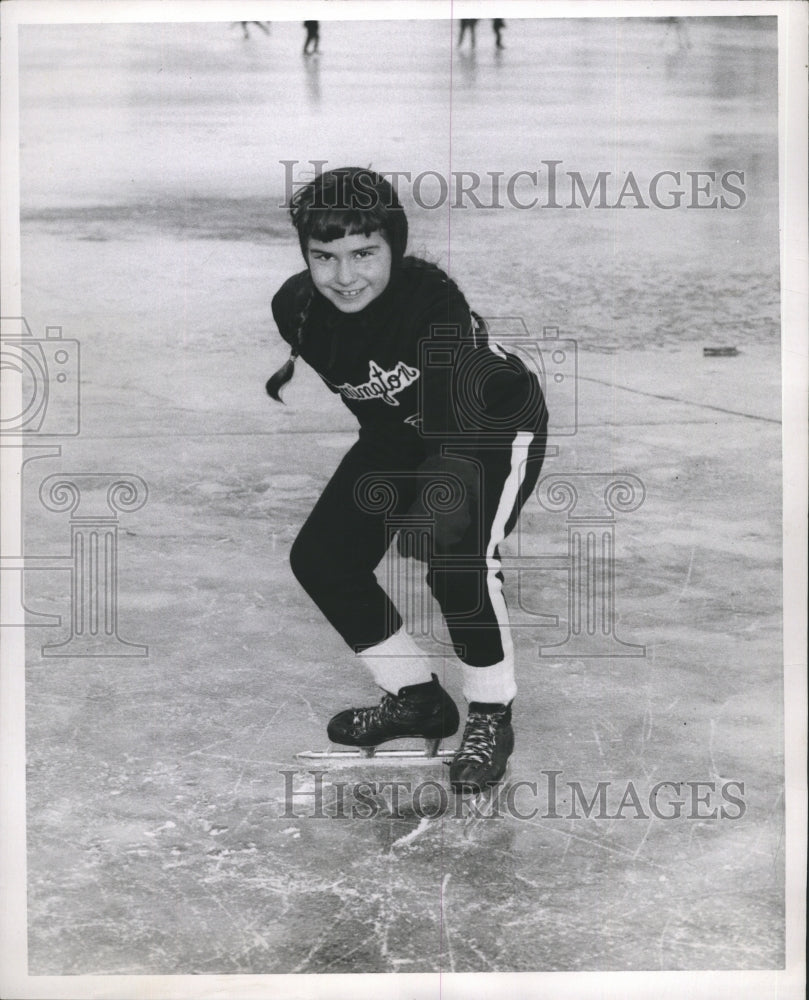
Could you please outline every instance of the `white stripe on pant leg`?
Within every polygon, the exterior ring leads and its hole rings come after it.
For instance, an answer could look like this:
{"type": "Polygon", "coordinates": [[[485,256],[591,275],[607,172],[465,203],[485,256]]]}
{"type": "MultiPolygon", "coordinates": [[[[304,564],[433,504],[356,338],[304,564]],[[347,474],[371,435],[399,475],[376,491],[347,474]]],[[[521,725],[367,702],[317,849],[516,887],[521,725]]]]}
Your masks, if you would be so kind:
{"type": "Polygon", "coordinates": [[[527,470],[528,450],[535,436],[531,431],[519,431],[512,444],[510,472],[506,479],[492,524],[486,551],[487,574],[486,583],[489,598],[498,623],[504,655],[503,661],[490,668],[470,668],[464,665],[464,695],[471,701],[496,701],[506,703],[512,700],[516,693],[516,682],[514,678],[514,651],[506,603],[502,593],[502,584],[496,575],[502,566],[494,552],[505,537],[505,527],[517,501],[527,470]],[[491,669],[491,686],[486,673],[491,669]],[[492,696],[495,689],[499,692],[499,697],[492,696]]]}

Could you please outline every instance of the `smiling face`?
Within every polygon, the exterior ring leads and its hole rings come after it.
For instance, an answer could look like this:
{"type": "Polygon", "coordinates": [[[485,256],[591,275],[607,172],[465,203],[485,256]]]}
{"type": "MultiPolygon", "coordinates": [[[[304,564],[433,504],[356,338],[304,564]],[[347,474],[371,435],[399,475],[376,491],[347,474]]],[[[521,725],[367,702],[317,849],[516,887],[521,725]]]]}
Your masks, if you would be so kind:
{"type": "Polygon", "coordinates": [[[357,313],[374,301],[386,288],[390,280],[392,257],[390,246],[380,231],[376,231],[365,237],[362,233],[349,235],[327,242],[322,242],[310,237],[307,246],[307,257],[311,276],[316,289],[340,311],[346,313],[357,313]]]}

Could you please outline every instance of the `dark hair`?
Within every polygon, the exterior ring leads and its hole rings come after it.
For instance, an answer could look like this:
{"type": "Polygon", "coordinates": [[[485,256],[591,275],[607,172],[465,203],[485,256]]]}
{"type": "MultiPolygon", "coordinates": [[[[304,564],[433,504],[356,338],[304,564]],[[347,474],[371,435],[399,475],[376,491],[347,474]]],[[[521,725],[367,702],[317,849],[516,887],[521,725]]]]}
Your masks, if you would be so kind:
{"type": "Polygon", "coordinates": [[[347,167],[324,172],[296,192],[290,203],[291,220],[298,233],[302,254],[307,261],[308,239],[313,238],[323,243],[360,233],[365,236],[378,231],[385,237],[391,248],[393,267],[398,267],[404,257],[408,232],[406,215],[391,184],[380,175],[367,168],[347,167]]]}
{"type": "MultiPolygon", "coordinates": [[[[381,233],[391,248],[392,268],[400,267],[404,259],[408,233],[407,219],[393,186],[379,174],[367,168],[347,167],[323,172],[298,190],[290,201],[290,217],[298,235],[301,251],[308,265],[307,249],[310,237],[321,242],[329,242],[349,235],[381,233]]],[[[271,377],[266,384],[266,392],[277,401],[281,401],[280,390],[294,375],[294,363],[302,347],[303,331],[315,291],[310,287],[299,303],[294,345],[289,358],[271,377]]]]}

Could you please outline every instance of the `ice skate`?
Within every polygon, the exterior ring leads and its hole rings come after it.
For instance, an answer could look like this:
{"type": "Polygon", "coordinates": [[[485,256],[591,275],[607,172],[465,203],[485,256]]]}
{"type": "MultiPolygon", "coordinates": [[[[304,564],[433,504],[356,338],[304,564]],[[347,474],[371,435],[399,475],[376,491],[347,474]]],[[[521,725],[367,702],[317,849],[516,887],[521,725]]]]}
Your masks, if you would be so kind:
{"type": "Polygon", "coordinates": [[[428,762],[454,756],[454,751],[439,749],[440,741],[457,733],[460,721],[457,707],[433,674],[430,682],[401,688],[397,694],[386,693],[379,704],[371,707],[346,710],[335,715],[328,724],[327,733],[330,741],[353,749],[302,753],[297,755],[300,759],[343,761],[370,759],[386,761],[428,762]],[[403,748],[377,750],[380,745],[400,738],[422,738],[425,742],[424,752],[403,748]]]}
{"type": "Polygon", "coordinates": [[[504,778],[509,757],[514,749],[514,735],[511,723],[511,705],[493,703],[471,702],[461,745],[450,766],[450,782],[453,792],[460,793],[481,794],[504,778]]]}

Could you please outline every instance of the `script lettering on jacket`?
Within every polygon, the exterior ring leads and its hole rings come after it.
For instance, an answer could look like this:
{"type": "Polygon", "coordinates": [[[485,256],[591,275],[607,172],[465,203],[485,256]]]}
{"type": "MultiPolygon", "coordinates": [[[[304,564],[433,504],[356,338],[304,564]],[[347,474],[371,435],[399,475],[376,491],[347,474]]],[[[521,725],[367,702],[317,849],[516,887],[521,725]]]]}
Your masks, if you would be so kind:
{"type": "Polygon", "coordinates": [[[369,364],[369,380],[357,386],[345,383],[336,387],[345,398],[358,400],[379,399],[392,406],[399,406],[399,401],[394,397],[414,382],[419,378],[419,371],[400,361],[390,371],[385,371],[372,359],[369,364]]]}

